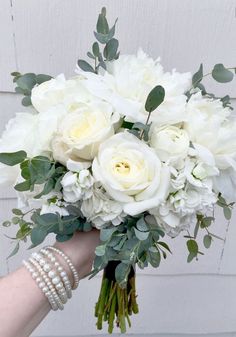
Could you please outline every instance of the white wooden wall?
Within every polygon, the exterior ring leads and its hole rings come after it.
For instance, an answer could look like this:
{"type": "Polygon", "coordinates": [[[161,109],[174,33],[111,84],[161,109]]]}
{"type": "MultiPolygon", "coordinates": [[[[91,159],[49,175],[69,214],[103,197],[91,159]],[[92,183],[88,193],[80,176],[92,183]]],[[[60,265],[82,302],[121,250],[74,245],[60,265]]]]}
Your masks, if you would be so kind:
{"type": "MultiPolygon", "coordinates": [[[[67,76],[72,75],[77,57],[84,57],[93,40],[92,33],[99,10],[105,5],[112,23],[118,15],[119,19],[117,33],[122,53],[134,53],[140,45],[154,57],[161,55],[163,64],[168,71],[174,67],[181,71],[195,71],[203,61],[206,71],[216,63],[222,62],[228,66],[236,66],[236,1],[230,0],[103,0],[0,0],[0,127],[1,132],[6,122],[15,112],[25,110],[20,105],[20,98],[14,93],[10,72],[17,70],[25,72],[47,73],[53,75],[64,71],[67,76]]],[[[214,231],[226,241],[215,241],[213,247],[197,262],[187,264],[185,243],[181,238],[169,241],[174,253],[158,270],[150,269],[140,273],[138,277],[138,286],[140,310],[139,316],[133,317],[133,326],[130,330],[130,336],[192,336],[236,336],[236,213],[229,226],[225,221],[219,209],[218,219],[214,231]]],[[[56,336],[60,337],[97,335],[93,313],[93,307],[99,290],[100,276],[90,281],[83,281],[73,299],[62,314],[52,313],[40,326],[32,336],[56,336]]],[[[1,228],[0,255],[1,260],[0,269],[1,276],[14,269],[20,264],[21,258],[30,254],[23,249],[20,254],[6,263],[6,257],[11,249],[9,241],[3,236],[12,232],[1,228]]],[[[7,219],[10,215],[10,210],[16,203],[14,191],[0,190],[0,221],[7,219]]],[[[236,82],[221,86],[209,81],[208,87],[221,95],[228,93],[236,100],[236,82]]]]}

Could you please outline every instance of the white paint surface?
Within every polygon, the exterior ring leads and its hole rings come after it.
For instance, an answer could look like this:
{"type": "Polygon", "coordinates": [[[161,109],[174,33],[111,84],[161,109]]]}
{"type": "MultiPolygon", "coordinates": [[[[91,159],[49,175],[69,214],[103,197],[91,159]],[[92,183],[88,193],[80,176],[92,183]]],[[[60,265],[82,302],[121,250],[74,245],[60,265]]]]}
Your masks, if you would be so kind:
{"type": "MultiPolygon", "coordinates": [[[[84,57],[94,39],[92,34],[98,12],[103,5],[107,7],[109,19],[112,23],[118,15],[119,19],[117,33],[122,53],[134,53],[140,45],[154,57],[161,56],[163,65],[169,70],[175,67],[180,71],[196,71],[200,62],[204,63],[207,72],[214,64],[222,62],[228,66],[236,65],[236,25],[235,10],[236,2],[232,0],[207,0],[203,1],[191,0],[103,0],[0,0],[0,37],[1,41],[0,66],[0,91],[5,92],[14,90],[9,73],[17,69],[22,72],[48,73],[54,75],[63,71],[67,75],[73,75],[74,66],[78,57],[84,57]]],[[[126,337],[137,336],[193,337],[200,336],[236,336],[236,236],[235,215],[228,228],[220,210],[217,210],[218,219],[213,231],[227,241],[215,241],[213,247],[197,262],[187,264],[185,242],[180,238],[169,241],[174,253],[158,270],[148,269],[138,273],[138,285],[140,309],[140,315],[133,318],[133,326],[126,337]]],[[[90,336],[98,334],[94,327],[93,308],[98,292],[100,278],[89,281],[83,281],[72,301],[63,313],[50,314],[33,335],[42,337],[51,336],[65,337],[74,336],[90,336]]],[[[9,242],[3,234],[13,235],[13,229],[8,230],[1,228],[0,263],[0,276],[6,274],[8,269],[13,271],[20,263],[21,259],[29,254],[23,248],[18,256],[6,263],[6,258],[11,248],[9,242]]],[[[20,97],[10,93],[0,93],[0,131],[13,114],[26,108],[20,107],[20,97]]],[[[10,209],[16,205],[14,190],[0,189],[0,221],[7,219],[10,215],[10,209]]],[[[221,95],[229,93],[236,98],[235,82],[220,86],[209,80],[208,87],[221,95]]]]}

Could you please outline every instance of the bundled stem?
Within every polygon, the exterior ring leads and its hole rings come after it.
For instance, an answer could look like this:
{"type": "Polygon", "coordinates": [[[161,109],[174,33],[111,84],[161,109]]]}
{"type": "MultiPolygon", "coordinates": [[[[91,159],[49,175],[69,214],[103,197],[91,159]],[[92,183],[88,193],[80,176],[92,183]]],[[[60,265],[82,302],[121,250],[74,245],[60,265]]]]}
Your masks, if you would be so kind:
{"type": "Polygon", "coordinates": [[[103,326],[103,322],[107,320],[108,326],[108,332],[112,333],[115,325],[120,328],[121,333],[126,333],[127,322],[129,327],[131,326],[130,315],[138,313],[138,306],[136,298],[135,274],[133,270],[129,273],[127,284],[125,288],[121,288],[115,279],[114,272],[115,274],[115,268],[118,263],[116,262],[110,262],[104,271],[101,287],[100,294],[97,302],[95,308],[95,315],[97,318],[97,327],[100,331],[103,326]]]}

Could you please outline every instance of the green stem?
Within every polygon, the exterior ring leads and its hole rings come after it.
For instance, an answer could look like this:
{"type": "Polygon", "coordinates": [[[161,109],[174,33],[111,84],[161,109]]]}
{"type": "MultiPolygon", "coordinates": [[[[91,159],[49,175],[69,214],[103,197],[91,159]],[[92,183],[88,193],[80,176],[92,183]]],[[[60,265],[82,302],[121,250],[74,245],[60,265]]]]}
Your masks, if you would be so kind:
{"type": "MultiPolygon", "coordinates": [[[[117,301],[117,297],[116,293],[114,293],[112,298],[111,307],[110,311],[109,312],[108,325],[109,323],[108,332],[111,334],[113,331],[114,327],[115,313],[117,301]]],[[[115,286],[114,288],[116,288],[115,286]]]]}

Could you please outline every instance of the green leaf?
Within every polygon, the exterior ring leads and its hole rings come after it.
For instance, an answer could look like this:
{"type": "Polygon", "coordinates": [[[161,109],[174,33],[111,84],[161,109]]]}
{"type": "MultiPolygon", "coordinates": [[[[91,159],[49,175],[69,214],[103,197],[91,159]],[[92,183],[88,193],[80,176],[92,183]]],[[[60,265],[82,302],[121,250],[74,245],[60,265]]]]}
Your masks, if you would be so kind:
{"type": "Polygon", "coordinates": [[[31,240],[34,246],[36,246],[42,243],[46,237],[47,235],[47,230],[45,228],[41,227],[36,227],[32,229],[31,236],[31,240]]]}
{"type": "Polygon", "coordinates": [[[128,277],[130,270],[131,266],[128,264],[122,262],[120,263],[119,263],[115,270],[115,277],[117,281],[122,288],[125,287],[126,283],[127,283],[128,277]]]}
{"type": "Polygon", "coordinates": [[[199,70],[193,75],[192,80],[192,84],[195,89],[202,80],[203,76],[203,66],[201,63],[199,70]]]}
{"type": "Polygon", "coordinates": [[[144,219],[142,218],[141,218],[137,221],[136,226],[136,227],[139,231],[143,232],[147,232],[149,228],[148,227],[144,219]]]}
{"type": "Polygon", "coordinates": [[[110,61],[114,59],[117,53],[118,48],[119,44],[118,40],[114,38],[112,38],[112,39],[108,41],[104,49],[103,54],[106,59],[106,60],[110,61]]]}
{"type": "Polygon", "coordinates": [[[7,258],[8,259],[13,256],[16,255],[19,250],[20,246],[19,242],[18,241],[15,247],[11,253],[7,258]]]}
{"type": "Polygon", "coordinates": [[[148,259],[150,263],[152,266],[152,267],[156,268],[159,267],[161,260],[161,255],[159,251],[158,250],[156,251],[155,252],[149,249],[149,254],[148,252],[149,257],[148,259]]]}
{"type": "Polygon", "coordinates": [[[50,80],[53,78],[52,76],[44,74],[39,74],[37,75],[36,76],[36,80],[37,84],[40,84],[50,80]]]}
{"type": "Polygon", "coordinates": [[[14,186],[14,189],[21,192],[30,190],[31,184],[32,183],[28,180],[25,181],[14,186]]]}
{"type": "Polygon", "coordinates": [[[145,110],[149,112],[149,113],[153,111],[164,101],[165,95],[165,91],[163,87],[159,85],[155,87],[154,87],[149,94],[146,101],[145,106],[145,110]]]}
{"type": "Polygon", "coordinates": [[[86,72],[90,72],[95,73],[95,72],[93,68],[89,63],[84,60],[80,60],[82,59],[78,60],[78,65],[82,70],[86,72]]]}
{"type": "Polygon", "coordinates": [[[203,241],[205,248],[208,248],[206,249],[210,248],[212,241],[212,237],[211,236],[207,234],[206,236],[205,234],[203,241]]]}
{"type": "Polygon", "coordinates": [[[186,242],[189,253],[194,254],[196,256],[198,253],[198,245],[196,241],[192,239],[191,239],[186,242]]]}
{"type": "Polygon", "coordinates": [[[203,218],[200,224],[200,227],[203,228],[209,227],[211,224],[213,220],[214,222],[214,217],[207,217],[203,218]]]}
{"type": "Polygon", "coordinates": [[[32,89],[36,84],[36,75],[33,73],[28,73],[21,76],[16,80],[16,84],[21,88],[24,90],[26,89],[28,90],[32,90],[32,89]]]}
{"type": "Polygon", "coordinates": [[[187,260],[188,264],[189,263],[195,258],[196,258],[196,254],[190,253],[189,254],[187,260]]]}
{"type": "Polygon", "coordinates": [[[228,207],[224,207],[223,210],[224,215],[227,220],[230,220],[232,216],[232,212],[231,208],[228,207]]]}
{"type": "Polygon", "coordinates": [[[138,230],[134,227],[135,235],[140,241],[143,241],[147,239],[149,235],[150,232],[142,232],[138,230]]]}
{"type": "Polygon", "coordinates": [[[103,7],[101,13],[99,15],[96,27],[98,33],[104,34],[108,34],[109,30],[108,21],[107,23],[106,14],[106,9],[107,8],[103,7]]]}
{"type": "Polygon", "coordinates": [[[92,59],[95,60],[95,56],[90,52],[87,52],[87,56],[92,59]]]}
{"type": "Polygon", "coordinates": [[[2,224],[2,226],[7,227],[11,226],[11,221],[7,220],[8,221],[4,221],[2,224]]]}
{"type": "Polygon", "coordinates": [[[24,97],[21,102],[23,106],[28,106],[32,105],[31,97],[32,96],[28,95],[24,97]]]}
{"type": "Polygon", "coordinates": [[[229,70],[225,68],[223,64],[216,64],[213,69],[212,72],[212,77],[218,82],[222,83],[226,83],[232,81],[234,76],[232,72],[229,70]]]}
{"type": "Polygon", "coordinates": [[[102,256],[105,255],[106,247],[106,245],[100,245],[98,246],[97,246],[95,250],[95,254],[98,256],[102,256]]]}
{"type": "Polygon", "coordinates": [[[18,152],[6,153],[0,153],[0,162],[6,165],[10,166],[14,166],[24,161],[27,157],[27,153],[24,151],[16,151],[18,152]]]}
{"type": "Polygon", "coordinates": [[[112,235],[117,229],[114,227],[110,227],[112,228],[108,228],[102,229],[100,231],[100,237],[101,241],[106,241],[110,239],[112,235]]]}
{"type": "Polygon", "coordinates": [[[168,245],[167,244],[167,243],[159,241],[158,243],[157,241],[157,244],[162,246],[164,248],[171,253],[172,253],[168,245]]]}
{"type": "Polygon", "coordinates": [[[59,242],[63,242],[67,241],[73,237],[73,234],[57,234],[56,236],[56,240],[59,242]]]}
{"type": "Polygon", "coordinates": [[[40,193],[33,198],[38,199],[40,198],[44,195],[46,195],[50,193],[53,189],[55,184],[53,179],[52,178],[50,179],[46,182],[42,191],[40,192],[42,193],[40,193]]]}
{"type": "Polygon", "coordinates": [[[94,42],[92,48],[93,53],[95,57],[98,57],[100,52],[99,48],[99,44],[96,42],[94,42]]]}

